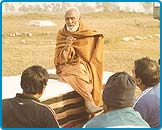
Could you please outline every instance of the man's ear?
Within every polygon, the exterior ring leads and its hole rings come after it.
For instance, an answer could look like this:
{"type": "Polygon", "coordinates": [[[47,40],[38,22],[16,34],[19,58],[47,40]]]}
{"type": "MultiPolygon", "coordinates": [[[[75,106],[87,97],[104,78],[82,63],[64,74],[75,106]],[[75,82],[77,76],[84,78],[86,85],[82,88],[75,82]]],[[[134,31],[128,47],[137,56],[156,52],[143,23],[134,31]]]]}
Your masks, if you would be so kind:
{"type": "Polygon", "coordinates": [[[39,95],[42,95],[44,93],[45,87],[43,87],[42,91],[39,92],[39,95]]]}
{"type": "Polygon", "coordinates": [[[79,16],[79,22],[81,20],[81,16],[79,16]]]}
{"type": "Polygon", "coordinates": [[[138,85],[142,83],[142,80],[139,78],[134,79],[136,80],[136,84],[138,85]]]}

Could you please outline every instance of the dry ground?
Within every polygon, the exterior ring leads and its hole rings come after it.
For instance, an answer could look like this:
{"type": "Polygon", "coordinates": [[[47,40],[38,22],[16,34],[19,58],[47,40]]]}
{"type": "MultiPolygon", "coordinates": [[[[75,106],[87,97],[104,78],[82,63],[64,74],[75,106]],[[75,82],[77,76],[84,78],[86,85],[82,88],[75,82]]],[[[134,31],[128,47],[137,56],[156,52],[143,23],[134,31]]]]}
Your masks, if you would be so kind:
{"type": "MultiPolygon", "coordinates": [[[[82,20],[91,27],[103,33],[105,37],[104,54],[104,70],[113,72],[120,71],[126,71],[130,73],[132,69],[134,60],[147,56],[153,59],[158,60],[160,53],[160,39],[153,34],[160,34],[160,21],[153,19],[152,15],[147,15],[140,13],[128,13],[120,12],[118,13],[82,13],[82,20]],[[151,36],[147,39],[143,40],[123,41],[123,37],[134,37],[136,36],[146,37],[151,36]]],[[[45,68],[50,69],[54,68],[53,60],[54,56],[55,46],[55,39],[57,31],[62,27],[64,23],[64,19],[63,14],[40,14],[18,14],[10,15],[4,14],[2,18],[2,74],[3,76],[10,75],[19,75],[26,68],[31,65],[38,64],[43,65],[45,68]],[[24,25],[31,20],[50,20],[56,23],[58,26],[49,27],[44,27],[28,26],[24,25]],[[32,35],[31,37],[23,35],[24,36],[18,36],[12,37],[8,35],[12,34],[17,32],[20,33],[30,32],[32,35]],[[27,43],[23,43],[24,40],[27,43]]]]}
{"type": "MultiPolygon", "coordinates": [[[[126,71],[130,73],[133,67],[134,60],[147,56],[157,61],[160,56],[160,39],[153,34],[160,34],[160,21],[153,19],[152,15],[145,15],[141,13],[127,13],[121,12],[119,13],[86,13],[82,14],[82,20],[86,23],[92,28],[96,29],[104,34],[105,38],[104,53],[104,70],[113,72],[122,71],[126,71]],[[127,42],[122,40],[125,37],[136,37],[134,36],[146,37],[150,37],[144,40],[136,40],[127,42]]],[[[43,65],[46,69],[53,69],[54,67],[53,61],[55,48],[55,39],[57,31],[63,26],[64,22],[63,14],[23,14],[19,15],[15,14],[13,15],[3,15],[2,20],[2,69],[2,76],[20,75],[23,70],[29,66],[37,64],[43,65]],[[25,26],[25,24],[31,20],[50,20],[56,23],[58,26],[48,27],[43,27],[25,26]],[[20,33],[30,32],[32,35],[31,37],[23,35],[24,36],[18,36],[12,37],[8,35],[12,34],[17,32],[20,33]]],[[[136,96],[138,96],[140,92],[137,87],[136,96]]],[[[76,127],[81,127],[80,125],[76,127]]]]}

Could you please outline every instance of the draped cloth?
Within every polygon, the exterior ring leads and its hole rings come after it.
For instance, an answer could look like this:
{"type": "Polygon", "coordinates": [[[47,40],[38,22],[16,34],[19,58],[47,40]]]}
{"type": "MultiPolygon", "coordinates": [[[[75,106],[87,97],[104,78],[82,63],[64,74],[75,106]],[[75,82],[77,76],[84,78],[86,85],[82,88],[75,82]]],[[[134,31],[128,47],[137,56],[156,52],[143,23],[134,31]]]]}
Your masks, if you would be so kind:
{"type": "Polygon", "coordinates": [[[56,67],[56,73],[60,76],[62,81],[69,83],[73,88],[77,92],[86,100],[92,101],[92,99],[95,103],[95,104],[99,106],[102,105],[102,98],[101,94],[102,88],[103,66],[103,46],[104,38],[102,34],[94,30],[90,30],[81,22],[80,22],[78,31],[72,33],[67,31],[65,26],[60,30],[59,31],[57,35],[57,41],[56,45],[54,63],[56,67]],[[73,42],[73,44],[68,46],[68,54],[67,58],[64,57],[63,52],[65,49],[66,44],[66,40],[69,35],[77,39],[73,42]]]}

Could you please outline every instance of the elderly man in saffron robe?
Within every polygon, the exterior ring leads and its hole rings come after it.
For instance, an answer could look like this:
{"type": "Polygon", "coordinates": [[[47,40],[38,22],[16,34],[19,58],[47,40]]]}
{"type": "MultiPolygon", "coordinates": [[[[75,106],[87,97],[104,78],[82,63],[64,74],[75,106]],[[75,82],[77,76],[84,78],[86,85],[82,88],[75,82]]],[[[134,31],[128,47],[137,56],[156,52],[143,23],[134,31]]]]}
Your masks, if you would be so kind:
{"type": "Polygon", "coordinates": [[[56,45],[54,63],[56,68],[56,72],[58,75],[61,81],[65,82],[71,85],[73,89],[83,97],[85,101],[86,111],[90,113],[91,114],[101,111],[103,109],[100,107],[102,104],[101,94],[102,92],[102,86],[103,64],[103,46],[104,38],[102,34],[94,30],[89,30],[80,20],[80,14],[77,8],[71,8],[65,12],[65,24],[63,28],[59,30],[58,34],[57,35],[57,41],[56,45]]]}

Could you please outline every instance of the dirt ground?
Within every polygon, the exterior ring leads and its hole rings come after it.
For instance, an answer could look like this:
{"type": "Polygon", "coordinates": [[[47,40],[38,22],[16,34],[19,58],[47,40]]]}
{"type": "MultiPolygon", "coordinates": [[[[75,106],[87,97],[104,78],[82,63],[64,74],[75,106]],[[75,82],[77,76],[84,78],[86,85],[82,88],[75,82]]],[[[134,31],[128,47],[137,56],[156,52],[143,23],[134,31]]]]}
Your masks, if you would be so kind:
{"type": "MultiPolygon", "coordinates": [[[[146,56],[151,58],[157,61],[160,56],[160,21],[154,19],[152,15],[148,15],[141,13],[128,13],[121,12],[117,13],[82,13],[82,19],[88,26],[97,30],[103,33],[105,38],[104,50],[104,71],[116,72],[119,71],[125,71],[131,74],[133,64],[135,60],[146,56]]],[[[54,67],[53,61],[54,57],[55,47],[56,42],[55,40],[57,32],[64,24],[64,19],[63,14],[39,14],[15,14],[14,15],[4,14],[2,18],[2,75],[7,76],[20,75],[24,69],[25,69],[29,66],[38,64],[43,66],[47,69],[53,69],[54,67]],[[50,20],[58,25],[57,26],[49,27],[26,26],[25,24],[31,20],[39,20],[50,20]]],[[[140,91],[137,87],[136,96],[140,95],[140,91]]]]}
{"type": "MultiPolygon", "coordinates": [[[[85,13],[81,14],[81,20],[85,23],[91,28],[95,29],[103,33],[105,38],[104,47],[104,71],[116,72],[119,71],[125,71],[131,74],[133,64],[135,60],[146,56],[151,58],[155,60],[158,60],[160,56],[160,21],[153,18],[153,16],[140,13],[110,12],[112,13],[85,13]]],[[[56,41],[55,41],[58,30],[63,27],[64,23],[64,14],[40,14],[36,13],[34,14],[13,14],[15,15],[4,14],[2,18],[2,75],[7,76],[20,75],[23,70],[29,66],[38,64],[43,66],[48,69],[56,68],[53,63],[55,48],[56,41]],[[57,26],[47,27],[30,26],[24,25],[32,20],[50,20],[58,25],[57,26]]]]}
{"type": "MultiPolygon", "coordinates": [[[[155,60],[158,60],[160,53],[160,41],[159,37],[160,29],[160,22],[152,17],[152,15],[147,15],[140,13],[127,13],[121,12],[117,13],[82,13],[82,21],[91,27],[103,33],[105,38],[104,53],[104,70],[113,72],[120,71],[126,71],[130,73],[132,69],[134,60],[147,56],[155,60]],[[133,40],[125,41],[122,39],[126,37],[133,37],[133,40]]],[[[5,14],[2,18],[2,75],[4,76],[19,75],[26,68],[31,65],[38,64],[43,66],[48,69],[54,68],[53,60],[54,56],[55,46],[55,40],[57,32],[64,24],[64,14],[19,14],[9,15],[5,14]],[[39,20],[50,20],[58,25],[57,26],[49,27],[44,27],[30,26],[24,25],[31,20],[39,20]]]]}

